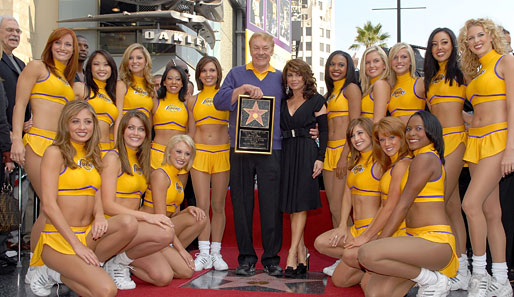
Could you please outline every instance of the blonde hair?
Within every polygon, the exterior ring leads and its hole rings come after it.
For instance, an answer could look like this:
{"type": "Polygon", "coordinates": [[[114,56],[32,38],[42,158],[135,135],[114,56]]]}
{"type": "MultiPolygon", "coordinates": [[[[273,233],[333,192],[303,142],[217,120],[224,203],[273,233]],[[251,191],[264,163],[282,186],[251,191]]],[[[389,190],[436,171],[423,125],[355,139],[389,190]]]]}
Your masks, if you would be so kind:
{"type": "Polygon", "coordinates": [[[394,58],[398,53],[401,49],[406,49],[409,55],[410,61],[411,61],[410,70],[410,76],[413,78],[417,77],[416,76],[416,62],[414,52],[412,48],[409,44],[401,42],[396,44],[392,47],[391,48],[389,52],[389,65],[391,68],[391,83],[393,87],[396,83],[396,74],[392,68],[392,62],[394,58]]]}
{"type": "Polygon", "coordinates": [[[391,84],[391,70],[389,66],[388,58],[385,52],[380,46],[375,45],[366,49],[362,57],[360,67],[360,76],[362,92],[363,97],[367,95],[372,92],[374,86],[371,82],[369,78],[366,74],[366,66],[365,60],[367,55],[372,52],[377,52],[380,56],[385,64],[385,68],[382,74],[379,78],[385,80],[391,84]]]}
{"type": "Polygon", "coordinates": [[[165,150],[162,165],[169,164],[169,155],[171,154],[171,150],[175,147],[175,145],[181,142],[185,143],[187,145],[191,148],[191,157],[189,161],[186,165],[185,169],[189,171],[192,167],[196,151],[195,143],[191,137],[185,134],[181,134],[173,136],[170,140],[169,140],[165,150]]]}
{"type": "Polygon", "coordinates": [[[479,73],[481,66],[479,59],[479,57],[470,50],[467,41],[469,28],[473,26],[481,26],[484,30],[492,39],[492,46],[495,51],[502,55],[506,54],[506,42],[505,37],[501,29],[491,20],[487,18],[481,18],[477,19],[469,19],[461,29],[458,38],[459,51],[461,54],[461,69],[464,75],[472,79],[476,77],[479,73]]]}
{"type": "Polygon", "coordinates": [[[405,137],[405,124],[401,121],[399,117],[393,117],[389,116],[383,118],[378,122],[373,125],[373,154],[374,158],[381,166],[385,170],[387,170],[394,165],[390,157],[386,155],[381,146],[380,143],[379,133],[385,134],[387,136],[396,136],[400,138],[400,148],[396,162],[400,161],[402,159],[410,153],[405,137]]]}
{"type": "Polygon", "coordinates": [[[261,38],[265,41],[270,43],[273,49],[274,47],[274,45],[273,36],[267,33],[263,32],[256,32],[251,36],[248,43],[249,47],[256,38],[261,38]]]}
{"type": "Polygon", "coordinates": [[[151,141],[151,136],[152,132],[150,122],[147,116],[142,112],[138,110],[131,110],[122,116],[117,133],[117,140],[116,147],[118,151],[122,172],[129,175],[133,175],[126,147],[124,136],[125,131],[131,118],[138,118],[143,123],[145,130],[145,137],[143,142],[139,148],[137,149],[136,156],[138,163],[142,170],[143,173],[148,183],[150,179],[151,167],[150,163],[151,141]]]}
{"type": "Polygon", "coordinates": [[[56,138],[53,144],[59,148],[63,157],[65,165],[70,168],[73,169],[77,168],[78,166],[73,159],[77,152],[71,143],[69,125],[70,120],[80,112],[86,108],[91,113],[94,126],[91,137],[87,140],[84,147],[86,153],[84,158],[91,162],[99,172],[101,168],[101,157],[99,145],[100,137],[100,131],[96,114],[94,110],[90,104],[81,100],[74,100],[67,103],[62,110],[59,120],[56,138]]]}
{"type": "Polygon", "coordinates": [[[151,97],[155,97],[155,91],[153,82],[152,67],[152,62],[151,57],[147,49],[142,45],[138,43],[134,43],[128,46],[123,55],[119,71],[119,76],[120,80],[124,82],[128,87],[136,88],[136,87],[133,75],[134,75],[130,70],[128,64],[130,56],[134,50],[141,50],[146,61],[146,64],[143,71],[144,83],[144,89],[151,97]]]}

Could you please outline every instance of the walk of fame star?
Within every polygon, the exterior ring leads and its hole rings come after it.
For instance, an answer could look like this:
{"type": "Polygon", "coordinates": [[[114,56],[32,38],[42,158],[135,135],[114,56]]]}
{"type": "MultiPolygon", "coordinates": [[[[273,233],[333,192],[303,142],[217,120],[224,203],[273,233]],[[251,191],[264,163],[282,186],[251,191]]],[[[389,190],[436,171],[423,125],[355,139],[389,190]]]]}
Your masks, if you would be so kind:
{"type": "Polygon", "coordinates": [[[250,108],[243,108],[245,112],[247,112],[249,116],[245,124],[246,125],[247,125],[253,121],[257,121],[261,126],[264,126],[262,115],[269,111],[260,109],[259,108],[257,101],[255,101],[253,106],[250,110],[250,108]]]}

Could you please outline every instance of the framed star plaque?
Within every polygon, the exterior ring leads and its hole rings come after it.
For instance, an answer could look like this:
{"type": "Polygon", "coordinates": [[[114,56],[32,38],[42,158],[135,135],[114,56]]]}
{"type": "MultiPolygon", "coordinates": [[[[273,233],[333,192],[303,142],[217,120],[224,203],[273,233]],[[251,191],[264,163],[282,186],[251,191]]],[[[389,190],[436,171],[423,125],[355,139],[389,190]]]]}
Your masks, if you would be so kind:
{"type": "Polygon", "coordinates": [[[239,95],[238,102],[234,152],[239,153],[264,154],[271,155],[272,151],[273,133],[275,102],[275,97],[265,96],[260,99],[253,99],[246,95],[239,95]]]}

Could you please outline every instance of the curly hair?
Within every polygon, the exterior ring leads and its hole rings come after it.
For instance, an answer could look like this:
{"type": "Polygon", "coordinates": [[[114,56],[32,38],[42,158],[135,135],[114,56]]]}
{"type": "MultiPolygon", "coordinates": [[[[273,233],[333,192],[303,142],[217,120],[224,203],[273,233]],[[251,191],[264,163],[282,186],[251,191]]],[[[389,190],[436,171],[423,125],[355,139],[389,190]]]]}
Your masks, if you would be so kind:
{"type": "Polygon", "coordinates": [[[304,61],[300,59],[292,59],[286,63],[282,71],[283,89],[286,95],[286,99],[293,97],[293,92],[289,88],[287,84],[287,78],[288,72],[292,72],[300,74],[303,78],[304,82],[303,96],[306,100],[310,98],[317,93],[317,89],[316,80],[310,66],[304,61]]]}
{"type": "Polygon", "coordinates": [[[331,95],[334,89],[334,80],[331,78],[329,69],[333,59],[338,55],[340,55],[346,59],[346,72],[345,76],[346,80],[340,91],[340,94],[351,82],[359,86],[358,78],[355,72],[355,68],[352,57],[347,53],[338,49],[337,51],[332,52],[329,56],[325,65],[325,73],[324,77],[327,90],[326,98],[328,99],[331,95]]]}
{"type": "Polygon", "coordinates": [[[382,59],[385,65],[385,69],[379,79],[385,80],[392,86],[391,82],[391,78],[392,74],[389,65],[388,58],[384,50],[379,46],[375,45],[368,48],[363,53],[360,65],[360,77],[362,92],[363,97],[367,95],[372,92],[374,86],[371,82],[369,78],[366,74],[366,65],[365,60],[367,55],[372,52],[377,52],[382,59]]]}
{"type": "Polygon", "coordinates": [[[391,82],[393,86],[396,84],[396,74],[392,68],[392,62],[394,58],[399,52],[400,50],[405,49],[407,50],[411,62],[410,69],[410,76],[413,78],[417,77],[416,76],[416,62],[414,52],[412,48],[409,44],[402,42],[396,44],[390,49],[388,59],[389,57],[389,65],[391,68],[391,82]]]}
{"type": "Polygon", "coordinates": [[[351,120],[346,131],[346,143],[350,145],[350,160],[348,164],[348,170],[351,170],[358,162],[362,154],[351,144],[351,140],[353,132],[356,126],[361,126],[366,132],[371,140],[373,133],[373,123],[371,118],[361,117],[351,120]]]}
{"type": "Polygon", "coordinates": [[[67,102],[61,113],[58,123],[58,127],[56,137],[53,145],[57,146],[61,152],[66,166],[72,169],[78,168],[78,166],[73,159],[77,152],[71,143],[69,124],[72,118],[85,109],[89,111],[92,117],[94,126],[91,137],[86,142],[84,148],[86,152],[85,159],[92,163],[95,168],[99,171],[101,170],[101,157],[99,145],[100,137],[100,130],[96,114],[92,106],[87,102],[80,100],[75,100],[67,102]]]}
{"type": "Polygon", "coordinates": [[[373,154],[374,158],[381,166],[385,170],[387,170],[394,165],[390,157],[386,155],[382,148],[380,144],[380,140],[379,133],[383,134],[387,136],[396,136],[400,138],[400,148],[396,162],[402,159],[410,153],[408,145],[405,139],[405,124],[401,121],[399,117],[384,117],[378,122],[373,125],[373,154]]]}
{"type": "Polygon", "coordinates": [[[431,53],[433,45],[432,45],[435,35],[441,32],[445,33],[449,36],[452,48],[452,51],[447,61],[446,67],[445,80],[451,87],[454,81],[460,86],[464,84],[464,77],[462,72],[459,67],[458,62],[458,48],[457,39],[453,31],[447,28],[437,28],[432,31],[429,37],[427,44],[427,53],[425,54],[424,67],[424,73],[425,77],[424,81],[425,89],[425,97],[427,97],[428,93],[433,77],[436,75],[440,68],[438,61],[434,57],[431,53]]]}
{"type": "Polygon", "coordinates": [[[478,75],[481,67],[479,57],[470,50],[467,42],[469,29],[474,26],[481,26],[486,33],[492,38],[492,46],[495,51],[502,55],[506,54],[506,42],[505,37],[501,29],[491,20],[487,18],[481,18],[477,19],[469,19],[461,29],[458,37],[459,49],[461,56],[461,68],[464,75],[473,79],[478,75]]]}
{"type": "Polygon", "coordinates": [[[119,69],[119,76],[120,80],[124,82],[128,86],[134,88],[136,87],[134,79],[133,74],[129,68],[128,64],[130,56],[134,50],[139,49],[142,53],[146,60],[146,64],[143,71],[144,81],[144,90],[148,93],[150,97],[154,97],[155,93],[153,81],[152,70],[152,60],[150,54],[146,48],[142,45],[138,43],[134,43],[127,47],[127,48],[123,54],[119,69]]]}

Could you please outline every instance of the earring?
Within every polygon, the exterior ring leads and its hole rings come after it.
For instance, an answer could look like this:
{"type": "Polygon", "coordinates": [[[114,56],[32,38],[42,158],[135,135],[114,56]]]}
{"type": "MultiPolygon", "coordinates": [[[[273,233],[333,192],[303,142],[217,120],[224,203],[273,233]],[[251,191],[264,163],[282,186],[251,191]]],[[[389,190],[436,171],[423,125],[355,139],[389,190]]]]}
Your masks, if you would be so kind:
{"type": "Polygon", "coordinates": [[[286,94],[289,94],[290,90],[290,88],[287,84],[286,89],[286,94]]]}

